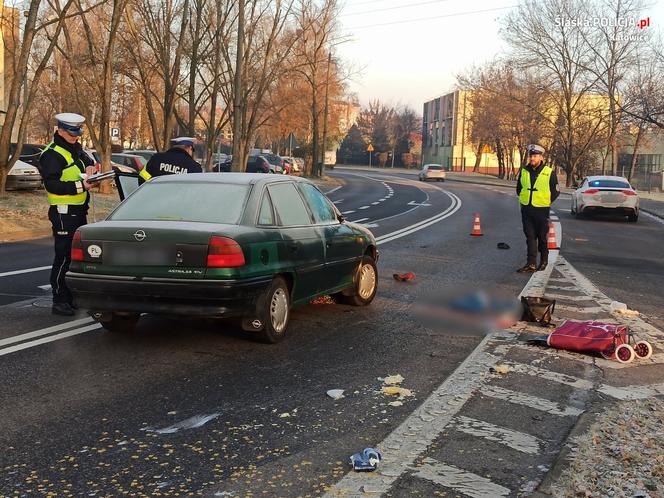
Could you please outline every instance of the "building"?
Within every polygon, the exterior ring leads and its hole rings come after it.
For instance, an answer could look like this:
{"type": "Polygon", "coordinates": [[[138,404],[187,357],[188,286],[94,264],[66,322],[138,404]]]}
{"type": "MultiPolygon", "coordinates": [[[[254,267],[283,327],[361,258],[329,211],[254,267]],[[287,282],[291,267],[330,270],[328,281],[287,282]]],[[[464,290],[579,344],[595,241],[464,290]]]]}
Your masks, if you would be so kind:
{"type": "MultiPolygon", "coordinates": [[[[639,190],[650,191],[664,191],[664,132],[658,128],[653,127],[646,130],[637,151],[635,168],[631,180],[632,185],[639,190]]],[[[635,132],[633,131],[619,149],[617,175],[629,177],[634,149],[635,132]]]]}
{"type": "MultiPolygon", "coordinates": [[[[470,128],[471,108],[469,91],[456,90],[456,91],[443,95],[424,103],[423,110],[422,149],[422,164],[434,163],[442,165],[452,171],[472,171],[477,161],[477,155],[473,145],[470,141],[470,128]]],[[[498,158],[493,151],[485,147],[481,153],[479,168],[481,173],[498,174],[498,158]]],[[[514,164],[520,164],[517,158],[514,164]]]]}

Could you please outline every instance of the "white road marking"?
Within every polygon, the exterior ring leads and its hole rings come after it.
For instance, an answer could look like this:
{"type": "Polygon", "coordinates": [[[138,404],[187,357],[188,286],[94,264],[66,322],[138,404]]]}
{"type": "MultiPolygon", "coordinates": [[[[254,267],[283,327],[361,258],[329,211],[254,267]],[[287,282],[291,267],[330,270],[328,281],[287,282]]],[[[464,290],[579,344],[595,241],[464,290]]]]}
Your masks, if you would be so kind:
{"type": "Polygon", "coordinates": [[[57,325],[34,331],[3,339],[0,339],[0,348],[7,345],[12,344],[47,335],[62,330],[82,326],[82,325],[92,323],[94,320],[88,317],[57,325]]]}
{"type": "Polygon", "coordinates": [[[333,204],[336,204],[334,205],[342,203],[345,200],[343,199],[339,199],[341,200],[333,201],[333,204]]]}
{"type": "Polygon", "coordinates": [[[660,217],[654,215],[644,211],[642,210],[641,209],[640,214],[649,218],[661,224],[664,224],[664,219],[660,217]]]}
{"type": "MultiPolygon", "coordinates": [[[[591,306],[587,307],[580,307],[570,306],[562,304],[556,303],[556,311],[572,312],[576,313],[591,314],[596,315],[605,311],[603,308],[591,306]]],[[[574,296],[570,296],[573,300],[574,296]]]]}
{"type": "Polygon", "coordinates": [[[376,223],[363,223],[362,225],[366,228],[375,228],[380,226],[376,223]]]}
{"type": "Polygon", "coordinates": [[[369,218],[368,218],[364,217],[366,218],[362,218],[355,220],[351,221],[354,223],[360,223],[364,221],[369,220],[369,218]]]}
{"type": "Polygon", "coordinates": [[[431,204],[429,203],[416,203],[415,201],[411,201],[406,205],[413,206],[431,206],[431,204]]]}
{"type": "Polygon", "coordinates": [[[561,409],[558,403],[552,401],[507,389],[493,385],[489,385],[481,388],[480,392],[484,395],[497,399],[499,399],[549,413],[558,416],[578,416],[584,411],[574,407],[568,406],[561,409]]]}
{"type": "Polygon", "coordinates": [[[379,203],[377,200],[376,202],[372,202],[371,205],[378,205],[379,203]]]}
{"type": "Polygon", "coordinates": [[[567,295],[555,293],[547,293],[546,296],[547,297],[558,300],[568,300],[576,302],[581,301],[594,301],[594,299],[587,295],[577,295],[575,296],[571,295],[567,295]]]}
{"type": "Polygon", "coordinates": [[[344,186],[338,186],[326,192],[325,191],[325,195],[328,195],[342,188],[344,186]]]}
{"type": "Polygon", "coordinates": [[[594,385],[593,383],[587,380],[552,371],[535,366],[517,363],[512,365],[511,366],[514,372],[530,375],[535,377],[563,384],[578,389],[588,390],[593,389],[594,385]]]}
{"type": "Polygon", "coordinates": [[[521,452],[531,454],[538,454],[543,441],[529,434],[502,427],[483,421],[464,416],[460,416],[456,420],[455,428],[464,433],[484,438],[490,441],[496,442],[504,445],[521,452]]]}
{"type": "Polygon", "coordinates": [[[426,458],[423,465],[417,468],[416,476],[446,487],[473,498],[493,498],[511,495],[511,490],[497,484],[486,478],[463,470],[456,467],[444,464],[430,458],[426,458]]]}
{"type": "Polygon", "coordinates": [[[52,289],[50,288],[52,288],[50,284],[46,284],[46,285],[37,286],[41,289],[47,291],[52,289]]]}
{"type": "Polygon", "coordinates": [[[58,334],[46,337],[36,340],[20,344],[6,348],[0,350],[0,356],[6,355],[18,351],[61,339],[81,334],[101,328],[100,323],[94,323],[94,324],[72,330],[58,334]]]}
{"type": "Polygon", "coordinates": [[[22,274],[40,271],[46,270],[50,270],[52,268],[52,264],[48,266],[44,266],[31,268],[20,270],[11,271],[0,273],[0,277],[12,276],[22,274]]]}
{"type": "Polygon", "coordinates": [[[658,384],[640,386],[614,387],[613,386],[603,385],[598,391],[604,394],[622,400],[631,400],[646,399],[658,396],[664,395],[664,383],[658,384]]]}
{"type": "Polygon", "coordinates": [[[350,210],[342,212],[343,215],[351,214],[355,212],[355,210],[350,210]]]}
{"type": "Polygon", "coordinates": [[[371,206],[366,205],[368,206],[362,206],[357,209],[361,210],[367,209],[371,206]]]}
{"type": "Polygon", "coordinates": [[[383,198],[379,199],[379,202],[382,202],[386,200],[386,198],[383,198]]]}
{"type": "Polygon", "coordinates": [[[152,432],[160,434],[172,434],[181,430],[193,429],[201,427],[208,422],[217,418],[222,414],[219,412],[218,412],[207,415],[197,415],[160,429],[149,427],[140,428],[141,431],[152,432]]]}

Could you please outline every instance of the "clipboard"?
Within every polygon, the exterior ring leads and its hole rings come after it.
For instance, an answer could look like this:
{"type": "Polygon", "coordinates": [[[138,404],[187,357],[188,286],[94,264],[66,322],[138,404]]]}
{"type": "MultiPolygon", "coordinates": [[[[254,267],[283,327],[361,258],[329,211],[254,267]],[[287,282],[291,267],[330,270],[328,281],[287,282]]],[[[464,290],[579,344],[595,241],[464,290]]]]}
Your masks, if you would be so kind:
{"type": "Polygon", "coordinates": [[[80,173],[81,180],[86,180],[87,182],[92,183],[98,182],[107,179],[111,179],[115,177],[115,171],[110,171],[89,175],[84,174],[86,173],[80,173]]]}

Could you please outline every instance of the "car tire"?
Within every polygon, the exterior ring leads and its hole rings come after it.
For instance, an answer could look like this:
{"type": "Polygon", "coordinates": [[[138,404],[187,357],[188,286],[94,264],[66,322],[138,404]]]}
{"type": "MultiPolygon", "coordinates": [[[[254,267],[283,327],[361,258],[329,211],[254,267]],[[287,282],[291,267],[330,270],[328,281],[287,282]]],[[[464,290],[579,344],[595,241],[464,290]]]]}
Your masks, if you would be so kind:
{"type": "Polygon", "coordinates": [[[628,222],[637,222],[638,220],[638,212],[634,212],[636,213],[630,213],[628,216],[628,222]]]}
{"type": "Polygon", "coordinates": [[[262,323],[260,330],[255,331],[256,337],[261,342],[272,344],[280,342],[285,336],[290,316],[290,292],[286,281],[281,277],[275,277],[267,290],[259,300],[258,307],[259,318],[262,323]]]}
{"type": "Polygon", "coordinates": [[[341,294],[341,299],[343,303],[358,306],[366,306],[372,302],[377,292],[378,276],[377,268],[374,258],[367,254],[365,254],[356,272],[354,279],[354,284],[352,288],[352,294],[348,295],[341,294]]]}
{"type": "Polygon", "coordinates": [[[580,211],[578,205],[577,206],[575,209],[575,218],[578,219],[582,219],[583,215],[582,211],[580,211]]]}
{"type": "Polygon", "coordinates": [[[99,322],[106,330],[119,333],[128,333],[133,332],[140,317],[139,313],[124,314],[112,313],[110,319],[100,319],[99,322]]]}

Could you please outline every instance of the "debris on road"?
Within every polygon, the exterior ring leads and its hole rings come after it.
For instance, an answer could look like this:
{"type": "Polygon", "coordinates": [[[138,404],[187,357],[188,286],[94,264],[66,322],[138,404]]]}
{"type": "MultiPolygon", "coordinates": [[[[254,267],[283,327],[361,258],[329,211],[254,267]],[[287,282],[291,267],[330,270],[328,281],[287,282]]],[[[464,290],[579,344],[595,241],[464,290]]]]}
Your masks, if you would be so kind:
{"type": "Polygon", "coordinates": [[[521,320],[529,322],[534,322],[546,327],[555,326],[551,322],[552,316],[555,310],[556,300],[543,297],[538,297],[524,296],[520,298],[523,308],[523,312],[521,320]]]}
{"type": "Polygon", "coordinates": [[[394,386],[385,386],[381,389],[383,393],[389,395],[397,395],[401,398],[405,397],[409,397],[413,395],[412,391],[408,389],[402,387],[394,386]]]}
{"type": "Polygon", "coordinates": [[[410,281],[414,279],[416,275],[412,272],[407,272],[405,273],[395,273],[393,274],[393,278],[398,281],[410,281]]]}
{"type": "Polygon", "coordinates": [[[511,367],[509,365],[503,364],[498,364],[493,367],[489,368],[491,373],[506,374],[511,371],[511,367]]]}
{"type": "Polygon", "coordinates": [[[404,378],[399,374],[395,374],[397,375],[391,375],[384,378],[383,381],[385,385],[396,385],[401,384],[404,380],[404,378]]]}
{"type": "Polygon", "coordinates": [[[367,447],[360,453],[355,453],[350,458],[350,463],[355,471],[375,471],[382,458],[380,452],[376,449],[367,447]]]}
{"type": "Polygon", "coordinates": [[[393,401],[388,403],[388,405],[394,407],[398,407],[403,405],[403,402],[398,400],[397,401],[393,401]]]}
{"type": "Polygon", "coordinates": [[[290,413],[286,412],[285,413],[281,413],[279,416],[279,418],[289,418],[291,416],[290,413]]]}
{"type": "Polygon", "coordinates": [[[345,397],[343,396],[344,390],[342,389],[331,389],[326,392],[327,396],[335,400],[337,400],[345,397]]]}
{"type": "Polygon", "coordinates": [[[336,302],[332,297],[328,295],[325,295],[310,301],[310,304],[316,305],[325,304],[336,304],[336,302]]]}
{"type": "Polygon", "coordinates": [[[497,245],[497,248],[505,250],[510,249],[510,247],[507,243],[501,242],[500,241],[497,245]]]}

